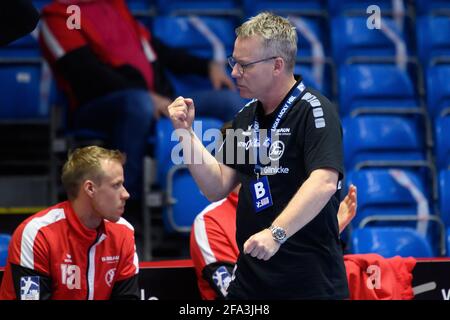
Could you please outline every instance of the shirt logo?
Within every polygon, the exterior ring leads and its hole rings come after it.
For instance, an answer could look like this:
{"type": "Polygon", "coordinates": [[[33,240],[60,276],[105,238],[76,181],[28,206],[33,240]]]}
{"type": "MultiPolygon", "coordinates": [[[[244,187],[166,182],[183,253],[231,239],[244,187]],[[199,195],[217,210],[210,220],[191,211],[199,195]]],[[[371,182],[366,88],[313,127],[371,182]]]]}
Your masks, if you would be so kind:
{"type": "Polygon", "coordinates": [[[20,296],[21,300],[39,300],[40,296],[40,277],[38,276],[25,276],[20,278],[20,296]]]}
{"type": "Polygon", "coordinates": [[[226,296],[229,285],[232,279],[231,275],[228,271],[226,267],[222,266],[221,265],[213,274],[213,280],[217,287],[223,295],[224,296],[226,296]]]}
{"type": "Polygon", "coordinates": [[[262,170],[261,175],[268,175],[283,174],[287,174],[289,173],[289,169],[288,167],[276,166],[273,167],[269,166],[265,166],[267,167],[263,167],[262,170]]]}
{"type": "Polygon", "coordinates": [[[66,285],[68,289],[72,290],[73,289],[80,289],[81,287],[81,272],[79,266],[75,265],[63,264],[61,264],[61,268],[62,284],[66,285]]]}
{"type": "Polygon", "coordinates": [[[283,154],[285,149],[285,145],[282,141],[278,140],[279,141],[275,141],[270,147],[269,152],[269,157],[272,161],[276,161],[280,159],[281,158],[283,154]]]}
{"type": "Polygon", "coordinates": [[[248,125],[248,126],[247,130],[242,132],[242,135],[246,136],[250,136],[252,133],[252,124],[248,125]]]}
{"type": "Polygon", "coordinates": [[[120,258],[120,256],[118,255],[114,256],[105,256],[101,257],[102,262],[113,263],[118,262],[120,258]]]}
{"type": "Polygon", "coordinates": [[[114,268],[109,270],[108,270],[105,275],[105,281],[108,286],[111,287],[111,285],[114,279],[116,268],[114,268]]]}

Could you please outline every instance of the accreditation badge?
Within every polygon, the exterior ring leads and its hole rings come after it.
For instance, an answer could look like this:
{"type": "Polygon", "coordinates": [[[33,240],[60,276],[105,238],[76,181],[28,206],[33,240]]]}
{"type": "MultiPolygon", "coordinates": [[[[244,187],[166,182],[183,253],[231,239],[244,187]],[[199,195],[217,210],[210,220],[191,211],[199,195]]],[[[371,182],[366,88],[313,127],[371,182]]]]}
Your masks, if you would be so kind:
{"type": "Polygon", "coordinates": [[[256,180],[251,181],[250,184],[251,193],[252,193],[254,207],[256,212],[259,212],[273,205],[268,178],[266,175],[261,178],[256,180]]]}

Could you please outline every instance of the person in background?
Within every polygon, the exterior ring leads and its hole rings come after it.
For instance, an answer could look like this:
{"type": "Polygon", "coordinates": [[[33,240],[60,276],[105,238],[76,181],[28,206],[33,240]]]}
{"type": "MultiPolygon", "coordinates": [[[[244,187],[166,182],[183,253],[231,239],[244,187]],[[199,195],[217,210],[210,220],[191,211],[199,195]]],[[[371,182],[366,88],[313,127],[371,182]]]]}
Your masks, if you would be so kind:
{"type": "Polygon", "coordinates": [[[0,291],[0,299],[37,300],[57,299],[78,300],[139,299],[138,280],[138,257],[136,253],[133,227],[122,217],[129,194],[124,186],[123,166],[126,157],[117,150],[110,150],[95,146],[90,146],[75,150],[70,154],[62,170],[62,181],[69,199],[37,213],[21,223],[14,233],[9,247],[7,263],[0,291]]]}
{"type": "Polygon", "coordinates": [[[39,12],[34,7],[31,0],[5,0],[0,2],[0,46],[6,45],[32,32],[37,26],[39,19],[39,12]]]}
{"type": "MultiPolygon", "coordinates": [[[[216,62],[189,55],[184,51],[166,46],[132,16],[124,0],[55,0],[42,10],[42,26],[40,34],[40,44],[45,58],[49,63],[60,87],[64,90],[70,102],[70,122],[75,129],[89,129],[105,133],[107,137],[107,146],[126,153],[128,161],[125,167],[126,185],[132,196],[130,200],[132,207],[139,207],[142,194],[142,173],[143,161],[152,125],[161,115],[167,115],[167,108],[173,98],[174,90],[166,74],[167,70],[177,74],[196,74],[209,76],[215,89],[190,93],[199,100],[199,114],[227,120],[238,111],[242,104],[242,100],[239,96],[231,79],[225,72],[224,66],[216,62]],[[75,11],[67,10],[70,5],[78,6],[80,15],[79,28],[75,25],[69,28],[70,24],[76,22],[75,11]]],[[[141,214],[135,209],[135,216],[128,218],[140,225],[141,214]]]]}

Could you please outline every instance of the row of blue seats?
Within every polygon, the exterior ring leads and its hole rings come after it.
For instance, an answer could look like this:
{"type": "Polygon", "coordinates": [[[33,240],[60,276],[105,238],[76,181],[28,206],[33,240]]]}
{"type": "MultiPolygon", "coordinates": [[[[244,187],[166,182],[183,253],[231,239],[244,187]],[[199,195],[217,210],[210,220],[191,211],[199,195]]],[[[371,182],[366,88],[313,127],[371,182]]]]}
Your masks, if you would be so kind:
{"type": "Polygon", "coordinates": [[[450,115],[443,117],[437,118],[434,125],[434,150],[428,150],[429,145],[424,125],[420,118],[421,117],[396,115],[381,115],[368,114],[355,117],[347,116],[342,119],[344,134],[345,164],[347,169],[359,168],[363,166],[366,161],[412,161],[428,161],[427,152],[432,151],[435,158],[435,163],[437,168],[442,169],[450,168],[450,142],[448,138],[450,135],[450,115]]]}
{"type": "MultiPolygon", "coordinates": [[[[341,115],[352,110],[353,100],[363,91],[362,101],[366,98],[372,99],[382,96],[390,103],[394,102],[401,106],[417,106],[423,80],[416,68],[410,68],[407,72],[390,64],[369,66],[365,65],[345,66],[344,62],[355,62],[354,58],[366,58],[366,62],[381,58],[393,60],[396,54],[396,48],[393,41],[380,31],[367,29],[363,18],[349,17],[345,19],[339,18],[332,22],[333,61],[339,66],[338,71],[339,76],[341,115]]],[[[419,55],[426,71],[425,76],[428,94],[428,105],[433,118],[447,102],[445,96],[449,90],[447,81],[441,81],[448,78],[449,68],[428,65],[440,61],[450,61],[450,21],[448,17],[427,20],[424,26],[418,27],[418,41],[419,55]]],[[[292,18],[295,24],[299,25],[299,40],[298,67],[308,84],[331,95],[333,86],[331,79],[335,78],[334,69],[330,67],[324,45],[323,34],[327,33],[317,21],[305,18],[292,18]]],[[[154,34],[171,46],[187,49],[194,54],[210,58],[216,54],[207,38],[196,29],[193,17],[166,17],[156,17],[152,24],[154,34]]],[[[2,67],[8,63],[23,61],[28,63],[41,57],[36,39],[30,35],[0,50],[0,62],[2,67]]],[[[232,21],[224,18],[201,17],[200,22],[208,27],[224,45],[223,57],[232,52],[234,41],[234,25],[232,21]]],[[[208,87],[207,79],[187,75],[183,77],[172,77],[177,93],[185,91],[187,83],[197,87],[208,87]]],[[[26,82],[27,76],[22,72],[21,81],[26,82]]],[[[32,73],[37,74],[35,69],[32,73]]],[[[394,25],[392,21],[388,24],[394,25]]]]}
{"type": "MultiPolygon", "coordinates": [[[[270,0],[125,0],[133,11],[148,11],[155,7],[160,12],[164,13],[195,12],[202,12],[202,11],[223,13],[243,9],[247,12],[251,13],[266,8],[279,11],[302,12],[320,12],[326,10],[331,14],[351,14],[355,12],[365,12],[369,6],[376,4],[381,10],[381,12],[403,12],[407,13],[412,2],[406,1],[397,2],[397,6],[390,0],[379,0],[375,1],[367,0],[281,0],[276,1],[270,0]]],[[[417,15],[444,13],[450,11],[450,4],[445,0],[415,0],[415,7],[417,15]]],[[[41,8],[52,0],[33,0],[37,7],[41,8]]]]}

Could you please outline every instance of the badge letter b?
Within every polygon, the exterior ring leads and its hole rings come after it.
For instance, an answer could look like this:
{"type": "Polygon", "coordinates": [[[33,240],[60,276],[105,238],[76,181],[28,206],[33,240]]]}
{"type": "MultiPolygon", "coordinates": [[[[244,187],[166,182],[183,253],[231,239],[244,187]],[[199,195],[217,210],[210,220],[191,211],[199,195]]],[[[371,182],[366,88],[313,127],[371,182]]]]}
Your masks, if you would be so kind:
{"type": "Polygon", "coordinates": [[[258,199],[262,198],[265,194],[266,193],[264,188],[264,184],[261,182],[257,182],[259,183],[254,184],[255,194],[257,199],[258,199]]]}

